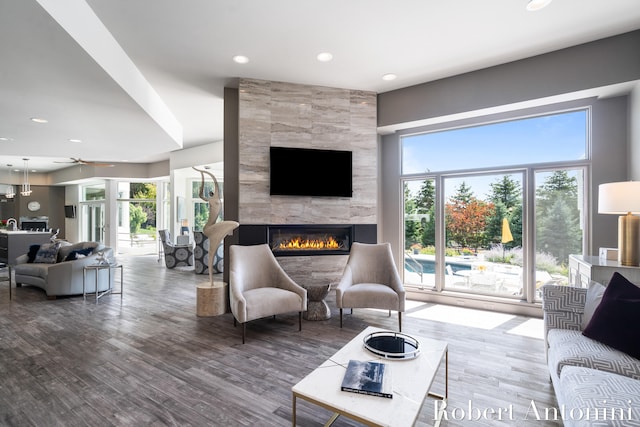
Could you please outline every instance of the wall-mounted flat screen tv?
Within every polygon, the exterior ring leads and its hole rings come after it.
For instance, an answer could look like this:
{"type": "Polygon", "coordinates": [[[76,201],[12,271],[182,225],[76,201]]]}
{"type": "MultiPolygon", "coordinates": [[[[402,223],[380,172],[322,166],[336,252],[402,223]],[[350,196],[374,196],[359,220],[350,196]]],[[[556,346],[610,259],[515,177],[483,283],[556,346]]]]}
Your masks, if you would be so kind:
{"type": "Polygon", "coordinates": [[[65,213],[65,217],[68,218],[75,218],[76,216],[76,206],[74,205],[65,205],[64,207],[65,213]]]}
{"type": "Polygon", "coordinates": [[[347,151],[278,147],[270,147],[270,195],[277,195],[336,197],[352,197],[352,151],[347,151]]]}

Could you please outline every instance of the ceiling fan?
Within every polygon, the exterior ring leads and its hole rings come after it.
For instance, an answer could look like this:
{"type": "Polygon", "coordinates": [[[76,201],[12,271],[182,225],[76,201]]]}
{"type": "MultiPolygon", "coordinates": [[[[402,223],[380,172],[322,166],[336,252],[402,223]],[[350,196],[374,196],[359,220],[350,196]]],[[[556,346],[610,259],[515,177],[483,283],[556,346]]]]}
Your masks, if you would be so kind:
{"type": "Polygon", "coordinates": [[[112,167],[115,165],[114,164],[98,162],[93,161],[89,161],[78,158],[74,158],[70,157],[71,161],[66,162],[58,161],[54,161],[54,163],[62,163],[75,164],[91,166],[100,167],[112,167]]]}

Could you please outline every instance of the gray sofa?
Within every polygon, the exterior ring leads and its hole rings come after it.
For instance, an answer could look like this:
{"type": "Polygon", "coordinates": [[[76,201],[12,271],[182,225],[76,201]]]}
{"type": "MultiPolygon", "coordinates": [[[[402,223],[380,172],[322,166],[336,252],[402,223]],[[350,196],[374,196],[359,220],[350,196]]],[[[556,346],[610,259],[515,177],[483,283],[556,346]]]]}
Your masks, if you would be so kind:
{"type": "MultiPolygon", "coordinates": [[[[61,241],[61,246],[57,251],[55,263],[29,262],[27,253],[16,258],[17,263],[14,267],[16,287],[23,284],[35,286],[43,289],[50,300],[58,296],[79,295],[83,293],[83,281],[84,267],[97,264],[102,253],[105,259],[111,263],[115,262],[113,250],[99,243],[93,242],[81,242],[73,244],[61,241]],[[72,252],[77,251],[87,252],[91,251],[86,256],[80,255],[74,260],[66,260],[72,252]]],[[[110,285],[113,286],[114,278],[111,274],[111,284],[109,284],[109,273],[107,269],[98,271],[98,290],[103,291],[108,289],[110,285]]],[[[95,292],[96,271],[87,271],[87,292],[95,292]]]]}
{"type": "Polygon", "coordinates": [[[548,284],[542,286],[545,346],[549,371],[557,399],[560,411],[564,416],[564,426],[591,426],[596,425],[619,426],[640,426],[640,360],[582,334],[600,301],[605,288],[601,284],[593,283],[590,289],[548,284]]]}

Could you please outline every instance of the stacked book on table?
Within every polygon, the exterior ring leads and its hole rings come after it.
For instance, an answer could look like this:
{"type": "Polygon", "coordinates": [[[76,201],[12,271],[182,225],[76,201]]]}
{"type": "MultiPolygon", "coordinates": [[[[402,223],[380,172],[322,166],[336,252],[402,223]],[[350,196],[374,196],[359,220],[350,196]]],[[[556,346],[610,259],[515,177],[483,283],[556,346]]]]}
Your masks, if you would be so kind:
{"type": "Polygon", "coordinates": [[[342,391],[378,396],[392,399],[390,366],[384,363],[371,361],[364,361],[350,360],[347,367],[341,386],[342,391]]]}

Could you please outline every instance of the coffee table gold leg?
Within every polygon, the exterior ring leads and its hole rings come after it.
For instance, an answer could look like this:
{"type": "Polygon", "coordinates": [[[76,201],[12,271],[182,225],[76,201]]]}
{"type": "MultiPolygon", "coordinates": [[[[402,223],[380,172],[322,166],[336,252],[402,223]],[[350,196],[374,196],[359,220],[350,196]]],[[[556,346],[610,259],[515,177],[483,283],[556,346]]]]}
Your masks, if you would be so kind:
{"type": "Polygon", "coordinates": [[[296,398],[295,394],[292,394],[292,400],[293,398],[292,407],[292,426],[295,427],[296,425],[296,398]]]}
{"type": "Polygon", "coordinates": [[[330,427],[337,419],[340,415],[341,414],[335,413],[334,413],[330,419],[324,424],[324,427],[330,427]]]}
{"type": "Polygon", "coordinates": [[[440,426],[447,405],[448,395],[448,348],[445,352],[445,391],[444,396],[436,393],[428,392],[429,396],[436,399],[442,400],[442,403],[439,408],[438,413],[434,414],[435,421],[434,423],[434,427],[440,426]]]}
{"type": "Polygon", "coordinates": [[[445,353],[445,399],[448,399],[448,348],[445,353]]]}

